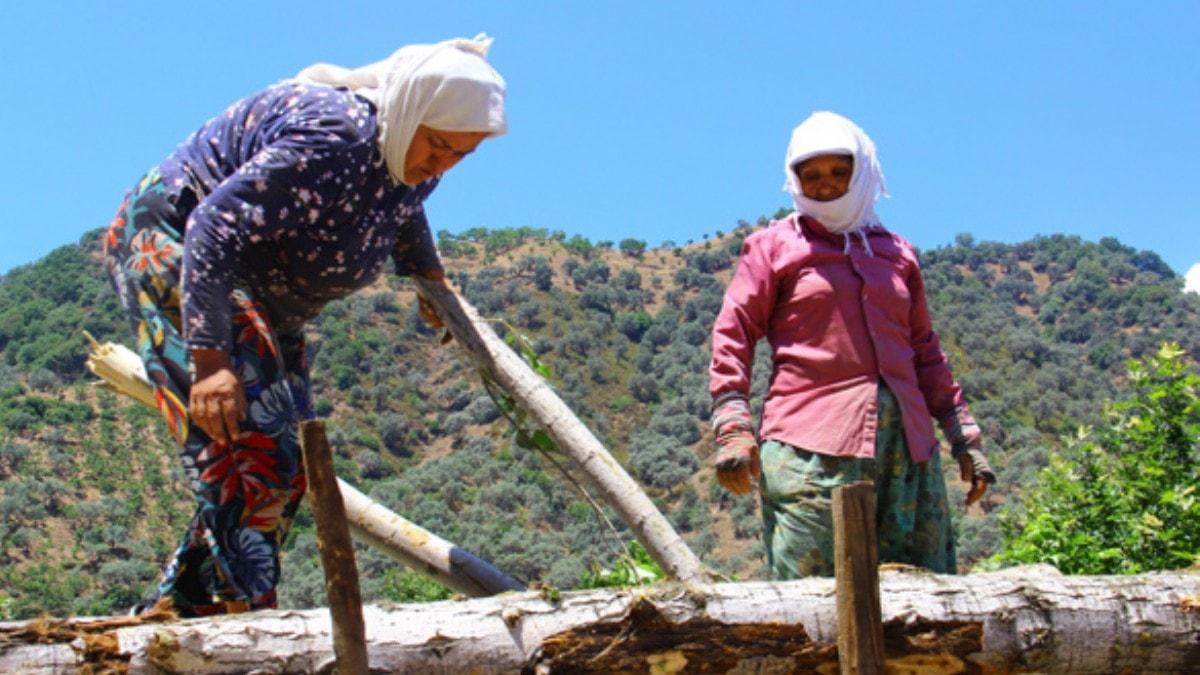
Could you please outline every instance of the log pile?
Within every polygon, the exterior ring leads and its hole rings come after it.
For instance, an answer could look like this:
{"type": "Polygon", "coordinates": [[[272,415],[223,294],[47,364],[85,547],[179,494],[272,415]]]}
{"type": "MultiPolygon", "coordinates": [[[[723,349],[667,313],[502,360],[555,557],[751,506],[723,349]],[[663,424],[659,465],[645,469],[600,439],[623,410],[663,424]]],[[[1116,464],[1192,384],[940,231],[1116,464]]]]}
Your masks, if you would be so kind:
{"type": "MultiPolygon", "coordinates": [[[[795,581],[705,585],[666,584],[643,588],[543,594],[531,591],[469,600],[364,608],[371,672],[446,673],[751,673],[837,672],[836,605],[834,579],[807,579],[795,581]]],[[[1119,577],[1071,577],[1043,565],[982,574],[940,576],[909,568],[881,570],[881,598],[888,672],[939,673],[1177,673],[1196,672],[1200,659],[1200,572],[1190,571],[1119,577]]],[[[73,673],[90,663],[144,672],[231,673],[291,673],[328,671],[333,659],[329,614],[324,610],[270,612],[102,628],[90,633],[84,620],[54,625],[0,624],[0,672],[73,673]]]]}

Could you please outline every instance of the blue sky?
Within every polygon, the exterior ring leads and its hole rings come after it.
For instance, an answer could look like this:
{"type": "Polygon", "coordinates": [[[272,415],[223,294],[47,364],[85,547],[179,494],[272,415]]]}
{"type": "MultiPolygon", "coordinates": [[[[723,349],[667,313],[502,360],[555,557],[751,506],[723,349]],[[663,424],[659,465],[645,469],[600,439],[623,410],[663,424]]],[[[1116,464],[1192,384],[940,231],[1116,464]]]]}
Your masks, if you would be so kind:
{"type": "Polygon", "coordinates": [[[0,28],[0,123],[7,153],[0,165],[0,272],[33,260],[109,221],[124,191],[198,125],[236,99],[318,60],[354,66],[383,57],[403,44],[487,31],[496,38],[491,61],[509,82],[509,135],[489,142],[450,173],[427,204],[434,230],[529,225],[617,241],[626,237],[683,243],[774,211],[788,203],[782,185],[782,158],[791,128],[813,110],[830,109],[855,119],[875,139],[893,197],[878,208],[886,224],[925,249],[947,243],[959,232],[1008,243],[1060,231],[1095,240],[1108,235],[1159,254],[1181,274],[1200,259],[1200,159],[1200,3],[994,2],[849,3],[681,2],[160,2],[16,2],[7,4],[0,28]]]}

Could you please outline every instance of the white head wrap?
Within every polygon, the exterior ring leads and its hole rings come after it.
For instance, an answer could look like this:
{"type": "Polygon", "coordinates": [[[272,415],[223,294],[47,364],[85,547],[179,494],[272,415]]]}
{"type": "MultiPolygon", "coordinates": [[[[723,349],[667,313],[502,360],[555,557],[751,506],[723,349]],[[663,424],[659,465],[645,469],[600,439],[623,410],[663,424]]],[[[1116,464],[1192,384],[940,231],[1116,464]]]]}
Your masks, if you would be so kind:
{"type": "Polygon", "coordinates": [[[473,39],[457,38],[430,45],[421,44],[402,47],[386,59],[354,69],[323,63],[313,64],[296,75],[295,81],[345,87],[372,102],[378,110],[381,150],[390,175],[399,182],[403,182],[405,157],[417,128],[421,124],[443,131],[486,132],[493,136],[504,134],[507,129],[504,111],[506,86],[503,78],[484,60],[493,40],[481,33],[473,39]]]}
{"type": "Polygon", "coordinates": [[[881,194],[886,194],[883,174],[877,158],[873,142],[859,127],[846,118],[831,112],[820,111],[814,113],[793,130],[787,152],[785,166],[786,181],[783,189],[792,195],[797,211],[815,218],[830,232],[848,234],[868,226],[879,225],[880,221],[874,211],[874,204],[881,194]],[[854,164],[852,177],[846,194],[834,200],[822,202],[805,197],[794,170],[797,164],[812,157],[825,154],[846,154],[852,156],[854,164]]]}

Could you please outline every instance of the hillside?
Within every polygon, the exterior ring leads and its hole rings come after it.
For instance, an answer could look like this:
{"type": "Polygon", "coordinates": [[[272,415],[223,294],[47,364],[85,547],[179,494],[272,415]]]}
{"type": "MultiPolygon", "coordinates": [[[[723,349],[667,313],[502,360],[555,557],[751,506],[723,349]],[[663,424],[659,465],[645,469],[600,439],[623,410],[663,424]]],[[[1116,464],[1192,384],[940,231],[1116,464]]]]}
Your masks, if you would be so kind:
{"type": "MultiPolygon", "coordinates": [[[[550,369],[553,386],[646,488],[707,563],[741,578],[759,578],[762,558],[756,500],[733,498],[720,490],[704,462],[712,450],[706,428],[709,330],[744,236],[756,226],[745,224],[694,243],[648,250],[641,241],[598,242],[530,228],[439,236],[452,281],[501,332],[519,331],[550,369]]],[[[97,233],[0,278],[0,618],[22,618],[45,610],[57,614],[100,614],[129,607],[149,589],[191,511],[165,428],[150,411],[93,387],[83,368],[84,328],[103,340],[131,341],[97,259],[97,233]]],[[[390,277],[351,299],[331,305],[309,333],[318,413],[329,420],[339,474],[391,508],[491,561],[520,580],[574,588],[591,568],[608,564],[616,547],[585,503],[542,457],[512,445],[504,420],[453,343],[444,345],[416,318],[416,301],[407,283],[390,277]]],[[[1200,359],[1200,297],[1181,293],[1182,281],[1153,253],[1132,250],[1109,238],[1095,244],[1057,234],[1014,245],[976,242],[961,234],[952,245],[922,252],[932,311],[950,360],[984,428],[1000,484],[960,523],[960,559],[966,565],[994,551],[997,541],[995,513],[1078,425],[1096,421],[1103,400],[1114,397],[1126,357],[1141,357],[1169,338],[1200,359]]],[[[310,517],[305,507],[295,523],[280,587],[284,606],[307,607],[323,600],[310,517]]],[[[447,592],[365,550],[361,562],[365,599],[433,599],[447,592]]],[[[769,368],[760,348],[755,391],[763,391],[769,368]]],[[[958,480],[950,476],[952,499],[962,502],[958,480]]]]}

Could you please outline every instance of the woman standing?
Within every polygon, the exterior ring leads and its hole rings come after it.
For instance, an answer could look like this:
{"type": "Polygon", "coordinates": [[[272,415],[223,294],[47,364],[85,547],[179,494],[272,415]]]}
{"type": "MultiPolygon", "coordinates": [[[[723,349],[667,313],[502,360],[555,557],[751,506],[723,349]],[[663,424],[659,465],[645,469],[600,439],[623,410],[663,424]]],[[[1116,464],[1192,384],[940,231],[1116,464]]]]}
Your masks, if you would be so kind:
{"type": "Polygon", "coordinates": [[[321,63],[237,102],[197,130],[129,192],[103,242],[107,268],[132,325],[159,407],[181,448],[181,461],[198,505],[183,540],[165,569],[156,597],[168,597],[183,617],[275,607],[281,545],[306,487],[297,434],[299,421],[312,417],[302,328],[324,305],[371,284],[391,256],[397,273],[445,279],[422,205],[443,174],[487,138],[505,133],[505,81],[484,59],[491,41],[482,37],[403,47],[385,60],[352,70],[321,63]]]}
{"type": "Polygon", "coordinates": [[[950,371],[930,321],[918,258],[910,243],[882,227],[873,206],[885,187],[872,140],[846,117],[818,111],[794,130],[785,160],[786,190],[792,194],[796,211],[748,237],[713,330],[710,390],[714,400],[713,426],[719,448],[714,460],[720,483],[734,493],[748,493],[759,478],[764,520],[764,543],[773,575],[780,579],[833,574],[831,495],[836,486],[863,479],[875,481],[880,561],[910,562],[942,573],[956,572],[954,540],[931,415],[938,420],[965,480],[972,484],[968,504],[978,500],[995,478],[981,450],[981,434],[950,371]],[[756,438],[747,401],[755,344],[764,336],[771,344],[774,368],[756,438]]]}

